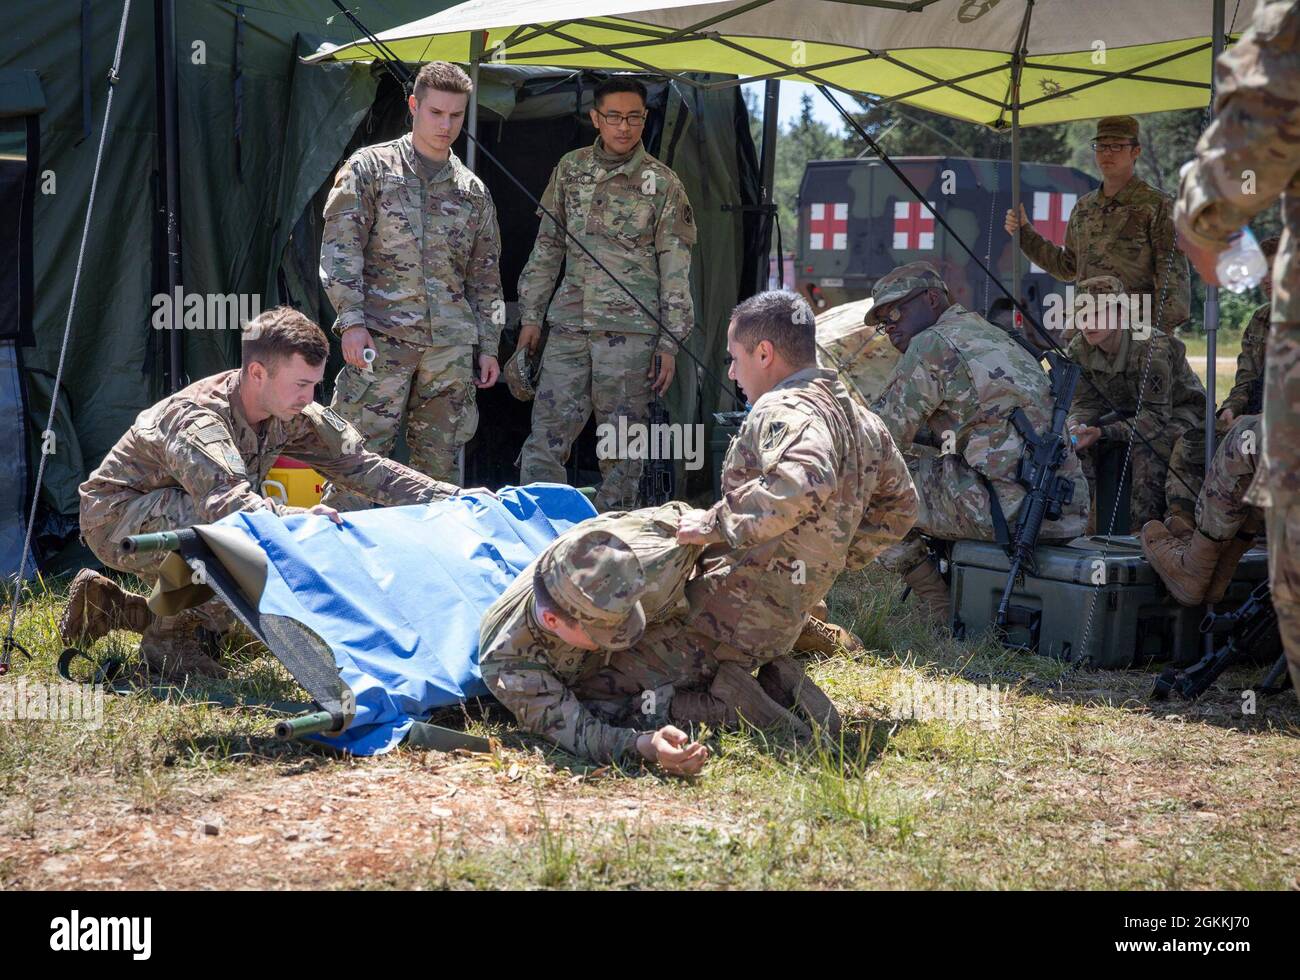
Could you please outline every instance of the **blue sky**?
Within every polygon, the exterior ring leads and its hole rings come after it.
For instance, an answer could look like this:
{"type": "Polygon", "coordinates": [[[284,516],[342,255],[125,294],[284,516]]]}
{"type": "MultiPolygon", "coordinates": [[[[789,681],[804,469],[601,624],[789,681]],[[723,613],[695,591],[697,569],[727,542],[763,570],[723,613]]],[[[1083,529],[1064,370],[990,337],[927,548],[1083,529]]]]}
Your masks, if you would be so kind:
{"type": "MultiPolygon", "coordinates": [[[[839,114],[811,84],[782,80],[780,91],[779,116],[783,123],[799,116],[801,96],[806,93],[812,97],[814,117],[828,125],[834,133],[840,133],[843,128],[842,120],[839,114]]],[[[745,84],[745,89],[754,91],[761,101],[764,87],[763,82],[745,84]]],[[[850,108],[848,97],[841,94],[836,94],[840,101],[846,108],[850,108]]]]}

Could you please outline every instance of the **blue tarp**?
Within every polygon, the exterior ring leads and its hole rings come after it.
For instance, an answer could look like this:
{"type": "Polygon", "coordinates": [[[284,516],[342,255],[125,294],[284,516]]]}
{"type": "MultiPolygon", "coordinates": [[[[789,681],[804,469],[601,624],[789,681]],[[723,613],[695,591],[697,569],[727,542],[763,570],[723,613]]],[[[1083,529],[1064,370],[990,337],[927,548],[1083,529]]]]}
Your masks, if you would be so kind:
{"type": "Polygon", "coordinates": [[[356,695],[356,717],[345,733],[321,740],[359,755],[382,754],[400,743],[413,721],[427,717],[431,710],[486,693],[477,665],[480,618],[523,568],[562,532],[596,513],[580,492],[562,485],[534,484],[524,488],[504,488],[496,499],[484,494],[469,494],[427,505],[379,509],[345,514],[343,527],[317,515],[280,518],[265,511],[232,514],[219,523],[244,531],[267,555],[268,575],[258,612],[291,617],[315,631],[332,649],[342,677],[356,695]]]}

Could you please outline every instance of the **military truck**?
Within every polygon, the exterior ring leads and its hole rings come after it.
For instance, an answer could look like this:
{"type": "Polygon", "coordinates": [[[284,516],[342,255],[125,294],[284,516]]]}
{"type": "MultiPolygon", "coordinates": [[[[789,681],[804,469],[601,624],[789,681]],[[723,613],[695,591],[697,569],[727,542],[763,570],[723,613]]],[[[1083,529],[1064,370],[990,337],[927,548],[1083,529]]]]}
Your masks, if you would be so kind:
{"type": "MultiPolygon", "coordinates": [[[[933,263],[948,281],[955,302],[983,314],[1001,292],[887,166],[875,159],[813,160],[806,165],[798,197],[798,234],[794,287],[811,301],[816,312],[868,296],[875,281],[898,265],[921,259],[933,263]]],[[[1011,162],[959,157],[893,157],[895,163],[978,256],[1011,288],[1014,243],[1002,225],[1011,204],[1011,162]]],[[[1068,216],[1077,199],[1100,183],[1079,169],[1060,165],[1021,163],[1021,199],[1036,229],[1045,237],[1062,245],[1068,216]]],[[[1063,285],[1022,257],[1020,296],[1036,314],[1046,294],[1063,291],[1063,285]]]]}

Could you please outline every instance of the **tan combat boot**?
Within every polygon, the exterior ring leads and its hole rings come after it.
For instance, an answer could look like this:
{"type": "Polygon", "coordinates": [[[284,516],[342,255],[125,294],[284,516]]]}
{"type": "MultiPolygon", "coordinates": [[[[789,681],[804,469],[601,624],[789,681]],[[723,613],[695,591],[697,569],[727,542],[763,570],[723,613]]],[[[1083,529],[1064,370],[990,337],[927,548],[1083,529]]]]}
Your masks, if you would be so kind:
{"type": "Polygon", "coordinates": [[[760,730],[784,727],[803,740],[811,739],[812,732],[803,721],[769,697],[755,677],[742,666],[733,662],[722,663],[706,695],[675,694],[669,715],[676,723],[702,723],[717,727],[735,727],[742,722],[760,730]]]}
{"type": "Polygon", "coordinates": [[[841,716],[831,700],[806,673],[801,665],[789,657],[782,657],[764,665],[758,672],[757,679],[763,689],[773,701],[785,708],[800,714],[834,739],[838,740],[842,726],[841,716]]]}
{"type": "Polygon", "coordinates": [[[1247,532],[1237,534],[1224,545],[1205,593],[1204,602],[1211,604],[1216,604],[1222,601],[1242,557],[1253,546],[1255,535],[1247,532]]]}
{"type": "Polygon", "coordinates": [[[1162,522],[1152,520],[1144,526],[1141,533],[1142,552],[1175,599],[1184,606],[1197,606],[1203,601],[1209,584],[1226,543],[1215,541],[1197,530],[1186,545],[1179,541],[1162,522]]]}
{"type": "Polygon", "coordinates": [[[150,668],[168,680],[182,680],[188,675],[218,678],[227,677],[227,671],[214,659],[212,647],[201,632],[203,618],[191,609],[174,616],[157,618],[144,632],[140,645],[140,654],[150,668]]]}
{"type": "Polygon", "coordinates": [[[903,576],[903,581],[909,586],[928,619],[936,625],[948,626],[951,618],[951,598],[947,583],[933,563],[927,558],[903,576]]]}
{"type": "Polygon", "coordinates": [[[126,629],[142,634],[153,620],[145,597],[126,592],[119,587],[115,581],[91,569],[82,569],[75,577],[70,587],[68,601],[60,617],[58,628],[63,642],[69,646],[93,643],[115,629],[126,629]]]}
{"type": "Polygon", "coordinates": [[[1183,511],[1175,511],[1164,522],[1167,529],[1181,542],[1185,544],[1189,542],[1196,528],[1194,520],[1188,518],[1183,511]]]}
{"type": "Polygon", "coordinates": [[[842,650],[851,654],[864,652],[865,648],[861,641],[850,631],[836,624],[826,622],[814,616],[810,616],[793,645],[793,651],[800,653],[816,653],[826,655],[835,655],[842,650]]]}

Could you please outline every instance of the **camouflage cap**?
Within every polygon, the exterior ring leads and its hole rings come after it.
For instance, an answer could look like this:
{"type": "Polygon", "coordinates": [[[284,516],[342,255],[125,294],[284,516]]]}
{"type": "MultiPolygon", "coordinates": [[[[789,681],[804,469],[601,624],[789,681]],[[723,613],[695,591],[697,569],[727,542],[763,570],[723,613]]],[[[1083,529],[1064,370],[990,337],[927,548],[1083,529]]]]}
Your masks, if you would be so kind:
{"type": "Polygon", "coordinates": [[[1097,275],[1081,281],[1077,285],[1078,292],[1095,295],[1104,294],[1122,295],[1125,291],[1123,283],[1116,277],[1111,275],[1097,275]]]}
{"type": "Polygon", "coordinates": [[[1107,116],[1098,120],[1094,139],[1127,139],[1135,141],[1139,140],[1140,127],[1138,121],[1133,116],[1107,116]]]}
{"type": "Polygon", "coordinates": [[[901,299],[916,290],[927,288],[940,288],[948,295],[949,289],[938,270],[930,263],[923,261],[916,261],[897,267],[878,280],[872,290],[873,306],[865,313],[864,322],[869,325],[876,325],[879,321],[874,313],[883,305],[901,299]]]}
{"type": "Polygon", "coordinates": [[[520,347],[507,361],[502,373],[510,393],[517,399],[526,402],[533,400],[536,393],[536,382],[539,371],[528,347],[520,347]]]}
{"type": "Polygon", "coordinates": [[[592,639],[605,650],[624,650],[636,643],[644,632],[646,622],[643,608],[639,600],[646,587],[644,570],[638,558],[627,543],[608,531],[592,529],[564,536],[540,558],[535,574],[559,609],[578,622],[592,639]]]}

